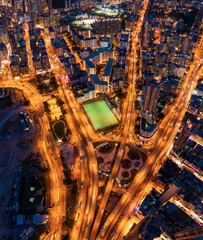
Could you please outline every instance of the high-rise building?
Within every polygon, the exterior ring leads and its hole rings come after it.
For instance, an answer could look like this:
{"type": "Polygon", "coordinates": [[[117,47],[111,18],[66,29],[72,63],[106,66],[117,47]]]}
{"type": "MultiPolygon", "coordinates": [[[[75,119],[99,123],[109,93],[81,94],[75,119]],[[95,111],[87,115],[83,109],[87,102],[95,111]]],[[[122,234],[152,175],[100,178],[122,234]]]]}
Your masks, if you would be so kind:
{"type": "Polygon", "coordinates": [[[180,188],[173,184],[170,184],[164,192],[163,192],[159,198],[160,203],[163,204],[165,203],[178,192],[180,188]]]}
{"type": "Polygon", "coordinates": [[[48,3],[49,13],[52,13],[52,0],[48,0],[48,3]]]}
{"type": "Polygon", "coordinates": [[[33,5],[33,6],[34,9],[32,10],[36,11],[37,14],[41,12],[41,0],[31,0],[33,5]]]}
{"type": "Polygon", "coordinates": [[[14,0],[13,4],[14,3],[13,7],[14,5],[14,10],[15,12],[19,11],[23,12],[23,1],[21,0],[14,0]]]}
{"type": "Polygon", "coordinates": [[[200,237],[203,237],[203,227],[201,226],[197,227],[195,227],[188,229],[180,231],[174,234],[176,240],[191,239],[200,239],[198,240],[203,239],[200,237]]]}
{"type": "Polygon", "coordinates": [[[65,0],[65,5],[64,3],[65,7],[66,12],[68,9],[68,2],[69,1],[65,0]]]}
{"type": "Polygon", "coordinates": [[[143,107],[142,110],[142,116],[149,120],[152,120],[155,109],[159,95],[160,90],[161,86],[161,83],[160,83],[153,81],[148,80],[146,86],[144,97],[143,107]]]}
{"type": "Polygon", "coordinates": [[[29,21],[28,24],[29,26],[29,30],[34,30],[35,29],[35,25],[33,21],[29,21]]]}
{"type": "Polygon", "coordinates": [[[152,25],[151,18],[150,20],[146,20],[144,23],[142,28],[141,39],[142,44],[141,45],[144,50],[146,50],[154,47],[154,42],[153,44],[154,39],[154,35],[155,33],[154,29],[152,25]]]}
{"type": "Polygon", "coordinates": [[[19,61],[19,57],[14,55],[13,54],[10,58],[10,60],[11,64],[10,62],[10,68],[13,76],[19,76],[20,74],[19,61]]]}
{"type": "Polygon", "coordinates": [[[25,13],[23,14],[27,13],[28,7],[28,2],[26,0],[22,0],[23,13],[25,13]]]}
{"type": "Polygon", "coordinates": [[[12,6],[12,1],[8,0],[1,0],[0,3],[1,6],[5,6],[10,7],[12,6]]]}
{"type": "Polygon", "coordinates": [[[41,0],[28,0],[28,13],[30,20],[30,21],[34,21],[34,23],[37,19],[38,14],[41,12],[41,0]]]}
{"type": "Polygon", "coordinates": [[[41,14],[43,10],[42,8],[42,4],[41,0],[27,0],[27,6],[26,4],[26,0],[25,3],[25,11],[27,11],[30,21],[34,23],[34,24],[38,23],[39,18],[39,14],[41,14]]]}
{"type": "Polygon", "coordinates": [[[8,44],[9,40],[9,37],[8,32],[6,28],[0,28],[0,43],[3,43],[8,44]]]}
{"type": "Polygon", "coordinates": [[[190,45],[190,42],[188,37],[185,37],[182,39],[181,50],[183,53],[188,53],[190,45]]]}
{"type": "Polygon", "coordinates": [[[111,34],[117,34],[118,32],[121,28],[121,19],[117,18],[115,19],[100,19],[96,21],[92,24],[93,29],[95,29],[98,33],[102,35],[111,34]]]}
{"type": "Polygon", "coordinates": [[[45,13],[43,13],[39,15],[39,23],[43,28],[47,28],[51,26],[55,26],[58,25],[59,21],[59,17],[58,14],[51,14],[51,15],[47,12],[45,13]]]}
{"type": "Polygon", "coordinates": [[[0,46],[0,61],[3,61],[8,59],[8,55],[7,46],[5,43],[1,43],[0,46]]]}
{"type": "Polygon", "coordinates": [[[179,151],[184,145],[187,141],[189,136],[193,130],[195,126],[195,124],[191,122],[192,121],[188,119],[184,124],[181,132],[178,138],[174,144],[174,150],[177,154],[179,151]]]}
{"type": "Polygon", "coordinates": [[[41,0],[38,0],[38,12],[41,12],[42,10],[41,0]]]}
{"type": "Polygon", "coordinates": [[[28,0],[28,15],[30,19],[31,22],[32,20],[32,7],[31,0],[28,0]]]}
{"type": "Polygon", "coordinates": [[[125,239],[130,240],[152,240],[158,238],[159,238],[162,233],[162,231],[160,227],[161,219],[157,216],[149,215],[140,221],[136,226],[125,238],[125,239]]]}

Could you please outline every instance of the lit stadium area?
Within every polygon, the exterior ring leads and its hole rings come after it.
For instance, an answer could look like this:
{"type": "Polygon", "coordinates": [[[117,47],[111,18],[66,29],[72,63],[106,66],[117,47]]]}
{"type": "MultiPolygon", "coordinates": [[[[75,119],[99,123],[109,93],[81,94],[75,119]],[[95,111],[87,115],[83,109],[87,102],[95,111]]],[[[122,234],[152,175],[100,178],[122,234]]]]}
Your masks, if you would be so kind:
{"type": "Polygon", "coordinates": [[[119,12],[116,12],[113,10],[109,8],[94,8],[96,9],[92,9],[92,13],[99,14],[97,15],[102,15],[112,17],[117,17],[118,13],[119,12]]]}
{"type": "Polygon", "coordinates": [[[91,29],[91,24],[95,22],[95,19],[80,19],[82,20],[77,20],[71,23],[74,25],[72,26],[84,28],[91,29]]]}
{"type": "Polygon", "coordinates": [[[59,119],[62,114],[61,109],[58,105],[57,106],[56,99],[54,98],[49,100],[48,101],[49,106],[51,113],[51,115],[50,113],[52,120],[54,120],[59,119]]]}
{"type": "Polygon", "coordinates": [[[117,124],[118,122],[116,118],[111,111],[107,105],[105,101],[97,101],[99,102],[91,103],[83,106],[92,123],[96,131],[97,130],[102,129],[109,126],[117,124]]]}

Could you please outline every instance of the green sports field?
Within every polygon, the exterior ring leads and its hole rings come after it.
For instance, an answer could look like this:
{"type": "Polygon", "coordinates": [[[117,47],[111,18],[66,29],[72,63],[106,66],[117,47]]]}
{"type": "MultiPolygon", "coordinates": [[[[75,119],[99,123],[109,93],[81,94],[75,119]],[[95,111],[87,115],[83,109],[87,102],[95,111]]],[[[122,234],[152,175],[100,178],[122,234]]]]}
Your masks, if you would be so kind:
{"type": "Polygon", "coordinates": [[[111,125],[117,124],[118,122],[116,118],[111,111],[105,102],[106,101],[100,101],[93,103],[85,105],[84,104],[84,109],[85,109],[93,125],[96,130],[101,129],[102,129],[111,125]]]}

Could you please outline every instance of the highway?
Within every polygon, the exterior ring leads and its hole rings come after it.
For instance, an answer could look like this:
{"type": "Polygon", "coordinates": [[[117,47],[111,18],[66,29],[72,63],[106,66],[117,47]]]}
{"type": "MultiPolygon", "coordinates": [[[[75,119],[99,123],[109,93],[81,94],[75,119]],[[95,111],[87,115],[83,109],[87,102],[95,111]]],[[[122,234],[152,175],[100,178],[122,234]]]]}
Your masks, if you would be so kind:
{"type": "Polygon", "coordinates": [[[35,71],[32,59],[33,55],[32,57],[32,53],[30,45],[29,30],[29,26],[28,22],[25,22],[25,39],[27,54],[28,59],[29,73],[29,78],[32,79],[35,77],[35,71]]]}
{"type": "MultiPolygon", "coordinates": [[[[91,232],[90,239],[96,239],[97,234],[103,214],[109,198],[109,196],[113,186],[115,177],[117,176],[120,165],[125,151],[125,147],[130,131],[134,132],[135,109],[133,102],[135,102],[136,97],[135,84],[135,74],[136,76],[135,62],[137,58],[138,42],[138,37],[140,33],[142,24],[144,20],[144,16],[148,5],[148,1],[144,1],[144,5],[143,10],[140,11],[140,18],[138,19],[136,27],[133,32],[132,37],[132,50],[130,56],[128,76],[129,78],[129,87],[127,96],[123,106],[122,120],[123,124],[122,123],[123,128],[121,128],[123,135],[117,156],[109,179],[102,199],[99,208],[98,212],[96,216],[94,224],[91,232]]],[[[105,224],[98,235],[98,240],[102,236],[106,229],[105,224]]],[[[113,220],[110,218],[109,223],[113,220]]]]}
{"type": "MultiPolygon", "coordinates": [[[[96,208],[96,204],[98,192],[98,166],[94,148],[87,130],[86,117],[82,111],[79,107],[79,105],[74,98],[72,93],[63,83],[63,79],[65,79],[66,74],[63,68],[57,68],[57,61],[51,58],[53,53],[53,49],[49,40],[49,37],[43,33],[43,36],[46,41],[48,55],[50,60],[51,66],[56,78],[58,79],[60,96],[61,96],[65,103],[67,111],[70,115],[66,115],[66,119],[67,123],[71,122],[70,128],[73,135],[79,135],[80,139],[79,150],[82,156],[84,155],[87,156],[88,161],[89,177],[89,183],[87,197],[86,202],[85,211],[81,211],[80,217],[83,221],[79,221],[80,225],[77,224],[78,231],[73,231],[75,232],[74,239],[88,239],[89,237],[90,231],[93,221],[96,208]]],[[[87,196],[82,196],[84,201],[87,196]]],[[[85,191],[83,194],[86,195],[85,191]]],[[[85,201],[82,202],[85,204],[85,201]]]]}

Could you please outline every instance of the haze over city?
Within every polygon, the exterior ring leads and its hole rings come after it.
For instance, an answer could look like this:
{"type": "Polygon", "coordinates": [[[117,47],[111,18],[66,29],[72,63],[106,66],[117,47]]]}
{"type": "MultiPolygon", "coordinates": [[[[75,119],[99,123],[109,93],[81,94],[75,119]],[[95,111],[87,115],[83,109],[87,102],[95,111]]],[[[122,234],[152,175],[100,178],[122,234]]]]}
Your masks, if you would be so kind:
{"type": "Polygon", "coordinates": [[[203,147],[203,37],[203,5],[201,0],[57,0],[0,0],[0,7],[0,240],[123,240],[164,240],[203,239],[203,163],[202,159],[203,147]]]}

